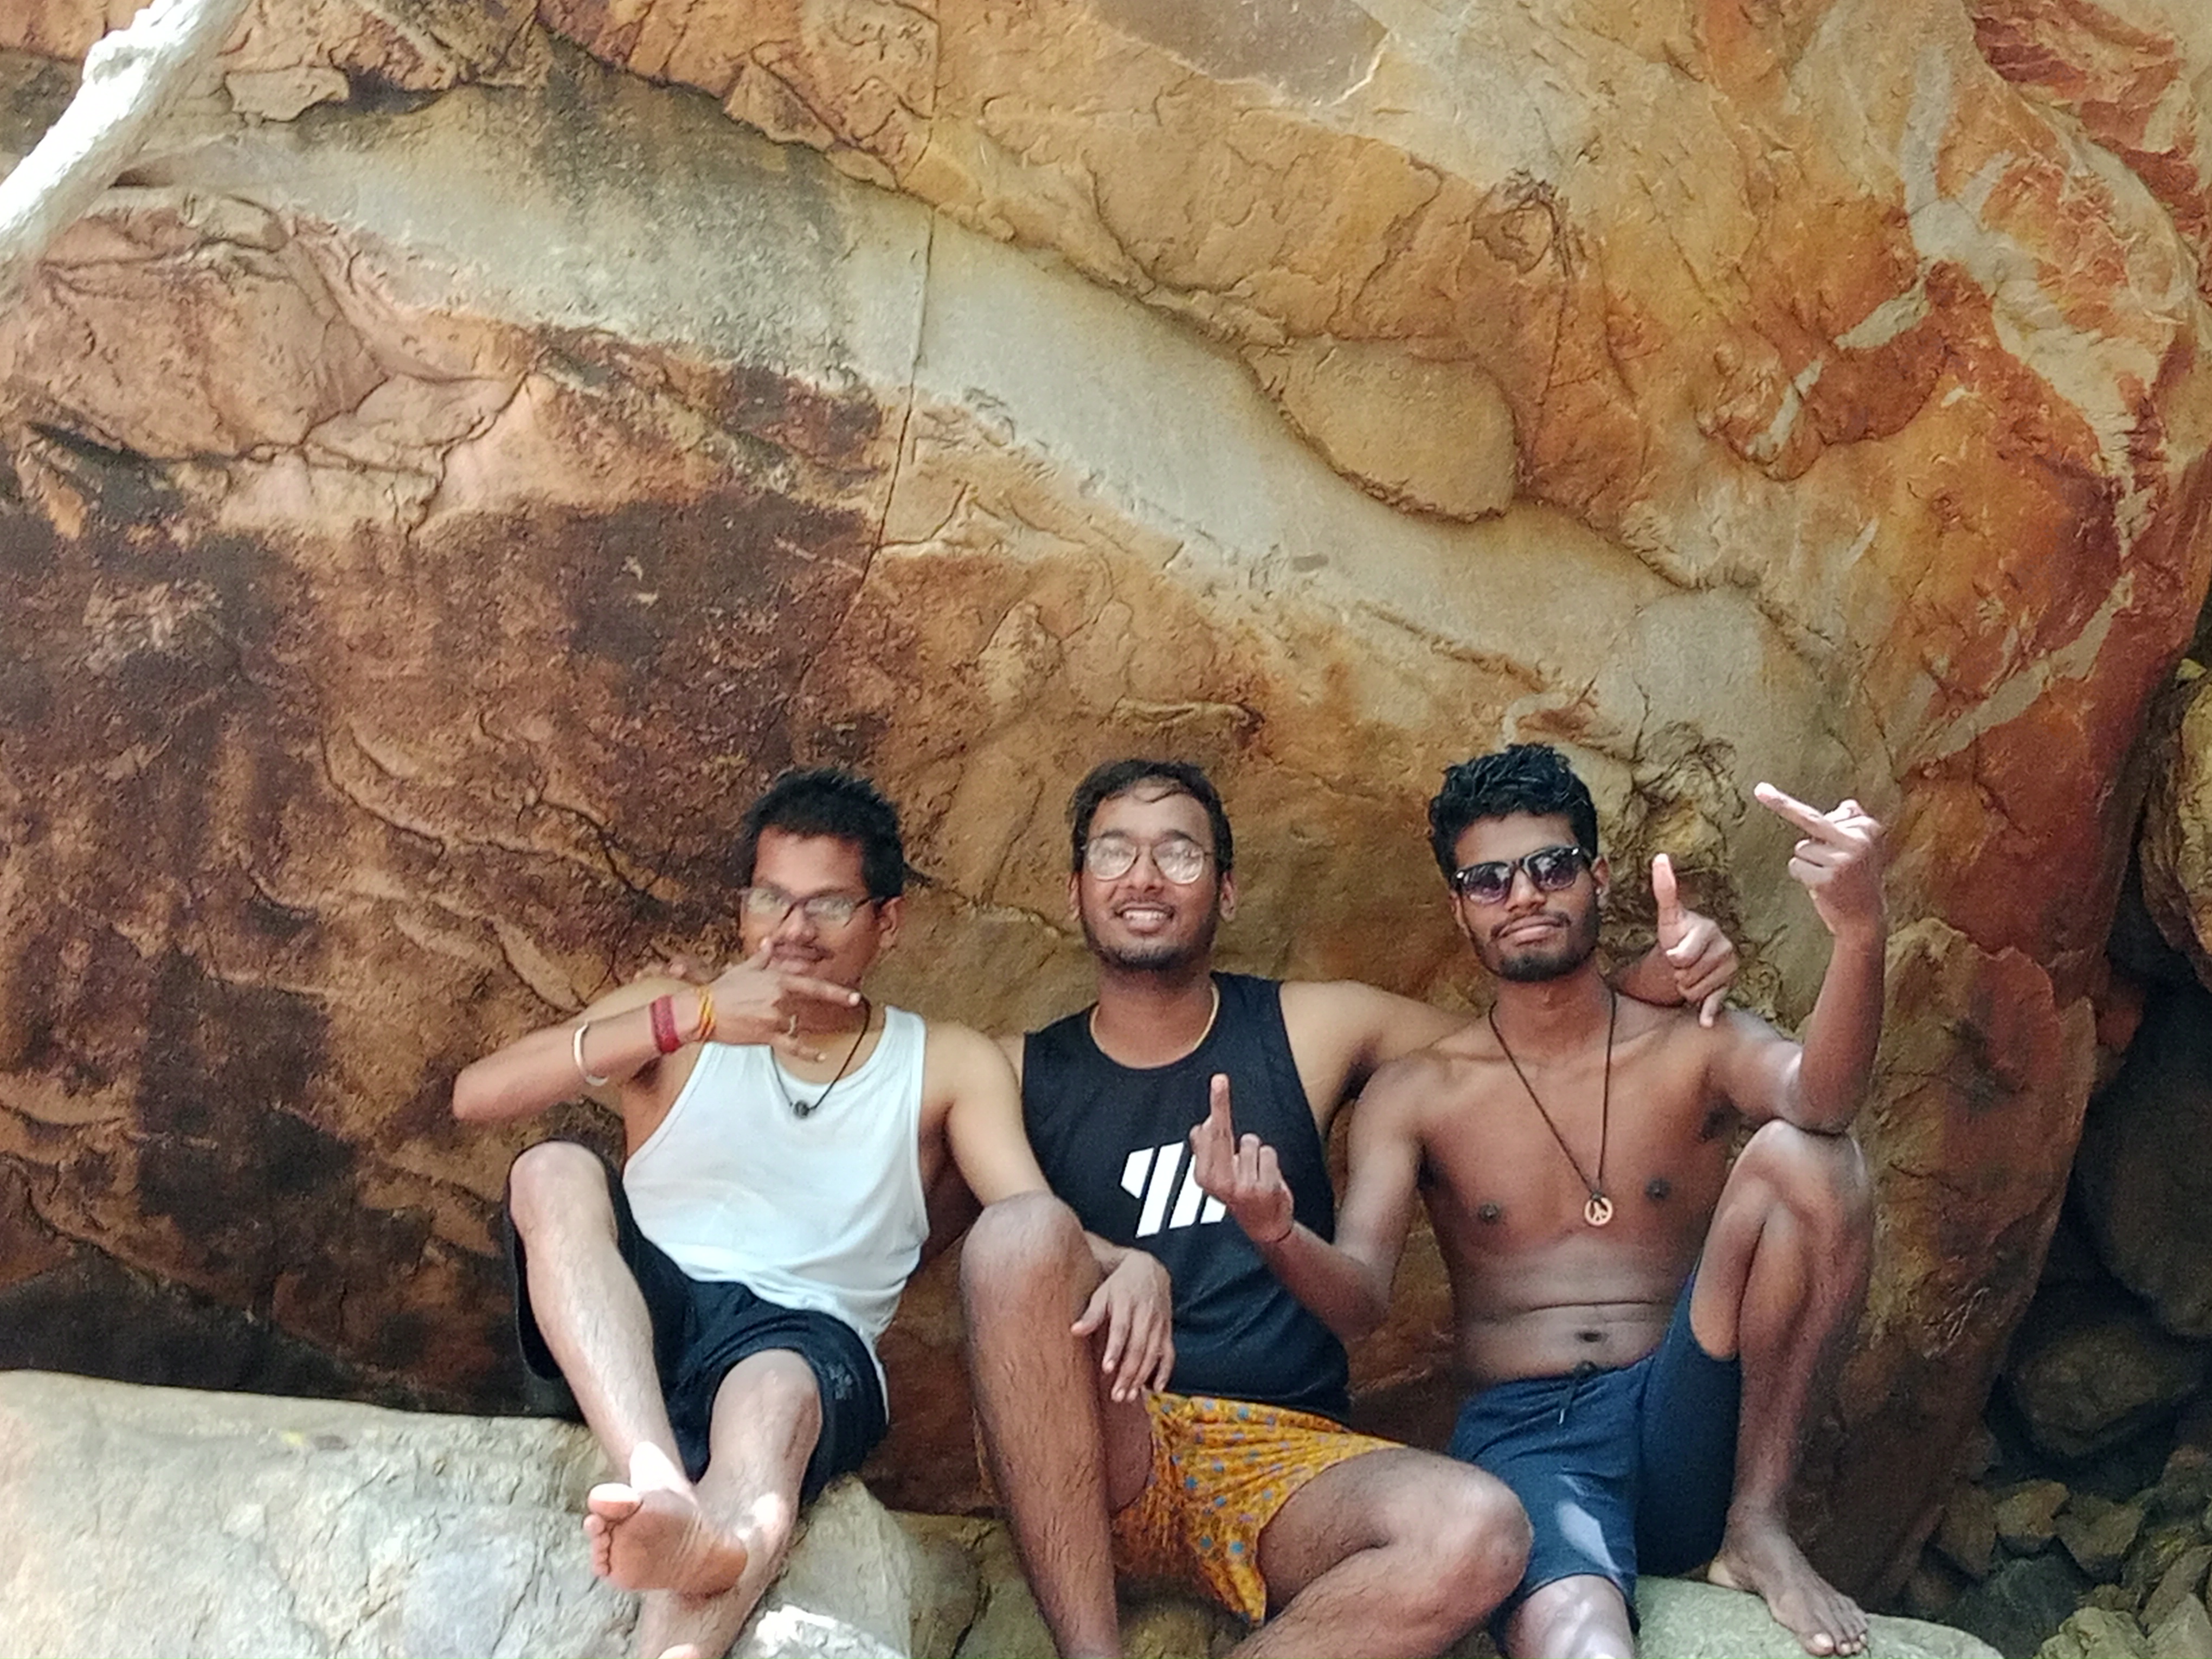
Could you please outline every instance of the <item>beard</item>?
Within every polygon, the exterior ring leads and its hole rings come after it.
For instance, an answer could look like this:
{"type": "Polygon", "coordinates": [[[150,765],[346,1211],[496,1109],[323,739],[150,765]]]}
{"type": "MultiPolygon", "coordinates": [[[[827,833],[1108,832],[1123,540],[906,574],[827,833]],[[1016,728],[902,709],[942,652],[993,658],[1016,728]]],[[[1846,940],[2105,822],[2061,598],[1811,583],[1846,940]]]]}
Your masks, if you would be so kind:
{"type": "Polygon", "coordinates": [[[1167,975],[1184,971],[1206,961],[1210,957],[1219,921],[1218,908],[1209,909],[1194,936],[1185,939],[1162,938],[1137,940],[1111,945],[1099,937],[1087,908],[1079,912],[1085,942],[1095,957],[1103,964],[1125,971],[1167,975]]]}
{"type": "Polygon", "coordinates": [[[1595,952],[1599,937],[1599,915],[1593,905],[1551,942],[1504,950],[1490,942],[1477,951],[1486,967],[1500,979],[1518,983],[1540,983],[1563,977],[1579,969],[1595,952]]]}

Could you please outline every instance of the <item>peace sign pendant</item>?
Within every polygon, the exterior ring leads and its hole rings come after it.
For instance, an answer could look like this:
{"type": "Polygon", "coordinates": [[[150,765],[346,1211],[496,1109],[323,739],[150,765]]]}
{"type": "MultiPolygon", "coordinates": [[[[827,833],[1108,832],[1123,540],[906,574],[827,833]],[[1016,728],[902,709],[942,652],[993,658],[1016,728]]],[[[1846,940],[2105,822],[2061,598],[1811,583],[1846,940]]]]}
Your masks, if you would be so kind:
{"type": "Polygon", "coordinates": [[[1593,1227],[1603,1227],[1610,1222],[1613,1215],[1613,1206],[1610,1199],[1601,1193],[1593,1192],[1585,1205],[1583,1213],[1587,1223],[1593,1227]]]}

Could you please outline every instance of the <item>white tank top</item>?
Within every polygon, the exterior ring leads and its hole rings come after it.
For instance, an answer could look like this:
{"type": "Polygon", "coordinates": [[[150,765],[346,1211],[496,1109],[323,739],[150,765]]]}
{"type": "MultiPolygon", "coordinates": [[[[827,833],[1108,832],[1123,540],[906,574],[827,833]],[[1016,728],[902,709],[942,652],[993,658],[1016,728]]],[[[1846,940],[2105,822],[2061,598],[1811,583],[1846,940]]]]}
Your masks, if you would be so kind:
{"type": "Polygon", "coordinates": [[[626,1162],[623,1182],[641,1230],[695,1279],[742,1282],[769,1302],[838,1316],[858,1332],[872,1353],[916,1265],[929,1228],[918,1155],[926,1027],[919,1016],[887,1006],[884,1031],[868,1060],[823,1095],[823,1085],[781,1074],[772,1048],[707,1043],[665,1120],[626,1162]],[[799,1117],[787,1100],[823,1102],[809,1117],[799,1117]]]}

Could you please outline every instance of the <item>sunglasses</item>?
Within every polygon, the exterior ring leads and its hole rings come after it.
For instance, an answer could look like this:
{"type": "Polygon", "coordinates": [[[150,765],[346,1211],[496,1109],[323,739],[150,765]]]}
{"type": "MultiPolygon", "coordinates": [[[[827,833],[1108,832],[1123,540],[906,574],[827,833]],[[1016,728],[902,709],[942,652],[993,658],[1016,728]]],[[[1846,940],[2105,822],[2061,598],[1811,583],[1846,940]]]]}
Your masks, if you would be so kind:
{"type": "Polygon", "coordinates": [[[1459,868],[1449,877],[1449,885],[1459,896],[1486,905],[1504,902],[1511,892],[1516,873],[1525,872],[1536,890],[1547,893],[1563,891],[1572,886],[1591,863],[1591,855],[1577,845],[1556,845],[1540,848],[1514,860],[1486,861],[1459,868]]]}

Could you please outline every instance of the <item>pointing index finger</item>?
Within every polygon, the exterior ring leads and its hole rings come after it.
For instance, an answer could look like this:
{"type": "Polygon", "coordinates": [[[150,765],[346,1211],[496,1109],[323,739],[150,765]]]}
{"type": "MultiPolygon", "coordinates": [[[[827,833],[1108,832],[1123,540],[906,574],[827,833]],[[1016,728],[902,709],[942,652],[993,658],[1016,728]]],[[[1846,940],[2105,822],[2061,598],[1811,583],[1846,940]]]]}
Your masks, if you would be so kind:
{"type": "Polygon", "coordinates": [[[1754,799],[1810,838],[1831,844],[1848,844],[1848,839],[1840,833],[1837,823],[1809,805],[1768,783],[1761,782],[1753,790],[1754,799]]]}

